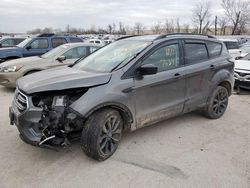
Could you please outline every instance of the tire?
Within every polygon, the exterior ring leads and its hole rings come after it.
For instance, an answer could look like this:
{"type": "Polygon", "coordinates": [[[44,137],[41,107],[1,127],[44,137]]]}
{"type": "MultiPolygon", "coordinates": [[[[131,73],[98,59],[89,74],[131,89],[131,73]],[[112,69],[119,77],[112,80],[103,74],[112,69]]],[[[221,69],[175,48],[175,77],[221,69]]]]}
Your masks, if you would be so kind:
{"type": "Polygon", "coordinates": [[[94,159],[101,161],[105,160],[112,156],[113,154],[116,150],[118,146],[121,139],[122,133],[123,121],[121,116],[118,111],[111,109],[104,109],[96,112],[88,118],[86,122],[82,131],[81,142],[81,146],[86,155],[94,159]]]}
{"type": "Polygon", "coordinates": [[[208,103],[203,112],[205,116],[211,119],[217,119],[221,117],[225,112],[227,108],[228,104],[228,100],[229,96],[228,92],[226,88],[222,86],[218,86],[213,92],[212,94],[209,98],[208,103]]]}

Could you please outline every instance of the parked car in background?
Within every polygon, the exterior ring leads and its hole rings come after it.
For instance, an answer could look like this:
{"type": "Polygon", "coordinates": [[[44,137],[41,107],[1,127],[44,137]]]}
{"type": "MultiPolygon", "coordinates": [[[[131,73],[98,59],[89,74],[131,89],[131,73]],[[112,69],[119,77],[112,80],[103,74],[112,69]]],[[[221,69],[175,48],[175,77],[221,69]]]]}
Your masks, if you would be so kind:
{"type": "Polygon", "coordinates": [[[244,43],[241,47],[240,49],[241,51],[241,56],[242,57],[238,58],[239,59],[246,56],[246,55],[250,53],[250,43],[246,42],[248,43],[244,43]]]}
{"type": "Polygon", "coordinates": [[[12,37],[3,37],[5,38],[1,38],[0,41],[0,48],[3,48],[14,47],[26,39],[27,38],[12,37]]]}
{"type": "Polygon", "coordinates": [[[8,61],[0,64],[0,85],[7,87],[12,87],[12,88],[16,87],[16,82],[18,78],[43,70],[59,66],[70,65],[80,58],[86,57],[87,56],[101,47],[101,45],[81,43],[69,43],[67,44],[61,45],[44,54],[40,56],[29,57],[8,61]]]}
{"type": "Polygon", "coordinates": [[[232,57],[236,59],[240,57],[241,57],[242,53],[241,55],[241,51],[240,47],[241,47],[237,39],[218,39],[224,42],[223,43],[226,45],[227,50],[228,48],[229,53],[232,57]]]}
{"type": "Polygon", "coordinates": [[[99,39],[90,39],[89,42],[90,43],[96,44],[105,45],[105,42],[99,39]]]}
{"type": "Polygon", "coordinates": [[[204,36],[185,34],[172,34],[166,35],[132,37],[114,42],[102,48],[70,67],[66,66],[43,71],[26,76],[18,80],[17,87],[9,114],[11,124],[15,124],[19,130],[21,139],[25,142],[39,147],[68,146],[71,138],[81,137],[81,147],[87,155],[97,160],[104,160],[110,157],[117,149],[124,131],[128,130],[132,131],[172,117],[200,109],[209,119],[216,119],[221,117],[227,109],[228,101],[232,91],[233,85],[234,62],[230,61],[230,56],[224,45],[219,41],[210,36],[204,36]]]}
{"type": "Polygon", "coordinates": [[[5,61],[19,58],[23,57],[36,56],[41,55],[47,52],[56,47],[66,43],[82,42],[84,41],[80,38],[72,36],[67,36],[51,34],[42,34],[40,35],[32,38],[28,38],[19,44],[15,47],[9,48],[4,48],[0,49],[0,63],[5,61]]]}
{"type": "Polygon", "coordinates": [[[235,81],[235,87],[238,88],[250,89],[250,54],[247,55],[239,60],[236,60],[235,63],[235,69],[234,73],[235,81]]]}

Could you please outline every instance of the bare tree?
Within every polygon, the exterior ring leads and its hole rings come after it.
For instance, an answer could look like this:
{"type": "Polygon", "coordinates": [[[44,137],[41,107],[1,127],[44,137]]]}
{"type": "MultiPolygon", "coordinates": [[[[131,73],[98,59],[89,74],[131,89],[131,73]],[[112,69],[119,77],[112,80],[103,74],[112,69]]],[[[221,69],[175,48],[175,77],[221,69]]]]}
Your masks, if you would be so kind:
{"type": "Polygon", "coordinates": [[[181,32],[181,28],[179,18],[177,18],[176,21],[176,32],[179,33],[181,32]]]}
{"type": "Polygon", "coordinates": [[[107,27],[107,30],[110,35],[112,32],[112,25],[110,23],[107,27]]]}
{"type": "Polygon", "coordinates": [[[184,32],[189,33],[190,31],[190,26],[188,24],[184,24],[186,25],[183,25],[183,30],[184,32]]]}
{"type": "Polygon", "coordinates": [[[208,2],[200,2],[196,3],[193,9],[192,8],[193,16],[193,22],[198,29],[198,33],[201,34],[205,32],[206,33],[210,23],[211,12],[210,14],[211,3],[207,1],[208,2]]]}
{"type": "Polygon", "coordinates": [[[164,26],[164,31],[167,33],[173,33],[175,31],[175,27],[174,20],[172,19],[170,20],[166,19],[164,26]]]}
{"type": "Polygon", "coordinates": [[[142,23],[138,22],[136,24],[135,22],[134,29],[136,34],[139,35],[143,33],[144,33],[145,27],[142,23]]]}
{"type": "Polygon", "coordinates": [[[218,24],[218,18],[219,17],[215,16],[215,20],[214,23],[215,27],[215,31],[214,32],[216,36],[217,34],[217,30],[218,26],[217,28],[218,24]]]}
{"type": "Polygon", "coordinates": [[[249,19],[250,5],[250,1],[248,0],[243,1],[241,0],[222,0],[221,6],[223,7],[226,16],[230,22],[232,27],[232,35],[239,34],[241,34],[244,30],[246,26],[249,22],[250,18],[249,19]]]}
{"type": "Polygon", "coordinates": [[[227,23],[228,25],[227,19],[224,17],[222,17],[218,19],[218,26],[220,29],[220,35],[225,35],[226,33],[227,23]]]}
{"type": "Polygon", "coordinates": [[[122,22],[119,22],[119,34],[121,34],[125,35],[126,34],[126,30],[122,22]]]}
{"type": "Polygon", "coordinates": [[[161,34],[162,32],[162,26],[161,22],[158,22],[152,26],[151,29],[154,35],[155,34],[161,34]]]}

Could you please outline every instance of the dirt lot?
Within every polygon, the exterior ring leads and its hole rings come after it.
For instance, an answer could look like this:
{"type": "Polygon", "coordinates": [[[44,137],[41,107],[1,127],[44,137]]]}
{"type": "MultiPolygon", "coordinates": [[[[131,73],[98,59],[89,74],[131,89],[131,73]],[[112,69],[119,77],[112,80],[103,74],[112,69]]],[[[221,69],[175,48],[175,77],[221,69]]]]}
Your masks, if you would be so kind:
{"type": "Polygon", "coordinates": [[[83,154],[77,142],[73,144],[70,150],[62,149],[58,152],[50,150],[33,147],[22,142],[18,136],[18,132],[15,127],[9,125],[8,112],[8,108],[12,99],[13,91],[0,87],[0,170],[0,187],[111,187],[209,187],[250,187],[250,107],[250,95],[233,95],[230,99],[229,107],[225,115],[220,120],[209,120],[195,113],[189,114],[163,122],[159,124],[149,127],[124,135],[120,146],[112,158],[104,162],[97,162],[90,159],[83,154]]]}

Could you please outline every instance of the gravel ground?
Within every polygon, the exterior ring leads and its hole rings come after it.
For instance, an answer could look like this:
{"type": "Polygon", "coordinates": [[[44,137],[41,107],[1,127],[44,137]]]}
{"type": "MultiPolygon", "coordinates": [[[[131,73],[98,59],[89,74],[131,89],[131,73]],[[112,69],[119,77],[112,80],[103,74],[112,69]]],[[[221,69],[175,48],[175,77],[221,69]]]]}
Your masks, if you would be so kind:
{"type": "Polygon", "coordinates": [[[124,135],[121,143],[115,154],[109,159],[103,162],[97,162],[88,158],[81,150],[78,142],[72,144],[71,149],[62,149],[58,152],[50,150],[33,147],[22,142],[18,136],[18,132],[15,126],[9,126],[8,109],[13,96],[13,90],[8,90],[0,86],[0,181],[0,187],[74,187],[129,187],[133,188],[144,187],[155,187],[159,188],[174,187],[209,187],[213,188],[218,187],[250,187],[250,124],[250,95],[233,95],[230,99],[229,106],[225,115],[220,120],[210,120],[203,117],[196,113],[192,113],[165,121],[124,135]]]}

